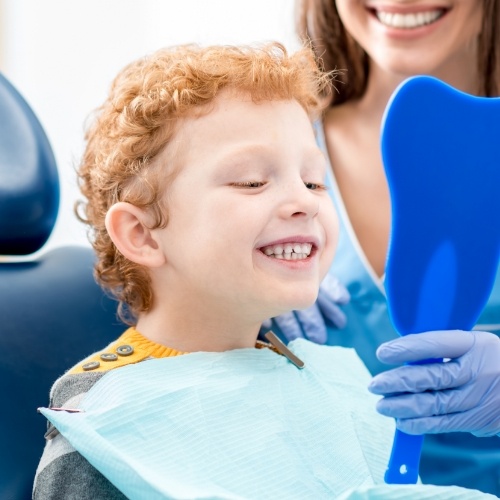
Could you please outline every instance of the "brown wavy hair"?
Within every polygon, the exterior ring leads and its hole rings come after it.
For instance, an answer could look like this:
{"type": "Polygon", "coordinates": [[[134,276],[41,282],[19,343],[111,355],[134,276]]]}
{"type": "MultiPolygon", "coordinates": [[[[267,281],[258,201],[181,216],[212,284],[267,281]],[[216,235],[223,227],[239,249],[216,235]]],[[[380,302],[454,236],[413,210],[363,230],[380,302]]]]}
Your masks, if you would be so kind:
{"type": "Polygon", "coordinates": [[[308,47],[289,55],[281,44],[272,43],[261,46],[213,46],[204,48],[196,45],[186,45],[162,49],[128,65],[115,78],[105,101],[95,112],[85,134],[86,147],[77,173],[81,192],[86,200],[78,202],[75,209],[78,217],[89,226],[88,237],[97,255],[95,274],[98,283],[119,301],[118,314],[123,321],[132,324],[139,314],[149,310],[154,302],[148,270],[120,255],[105,229],[105,217],[108,210],[115,202],[126,201],[151,213],[154,219],[153,228],[167,226],[168,216],[165,195],[175,176],[174,169],[155,159],[169,146],[182,118],[194,113],[209,112],[207,105],[225,88],[249,94],[255,102],[270,100],[297,100],[313,120],[324,106],[323,94],[329,92],[331,77],[318,69],[312,49],[308,47]]]}
{"type": "MultiPolygon", "coordinates": [[[[366,89],[369,69],[368,56],[362,48],[346,30],[338,14],[335,0],[296,0],[296,26],[298,35],[311,44],[317,57],[321,62],[325,70],[340,69],[339,80],[344,83],[337,86],[337,91],[331,95],[331,106],[338,105],[353,99],[361,98],[366,89]]],[[[478,91],[480,95],[492,97],[498,95],[500,91],[500,2],[496,0],[483,0],[483,14],[482,25],[478,43],[478,70],[480,78],[478,91]]]]}

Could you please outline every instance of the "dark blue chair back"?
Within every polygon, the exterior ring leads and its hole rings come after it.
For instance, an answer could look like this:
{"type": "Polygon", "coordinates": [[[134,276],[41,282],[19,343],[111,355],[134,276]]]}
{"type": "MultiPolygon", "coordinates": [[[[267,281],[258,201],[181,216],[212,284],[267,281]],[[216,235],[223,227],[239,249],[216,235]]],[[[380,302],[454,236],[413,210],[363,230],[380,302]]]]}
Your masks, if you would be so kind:
{"type": "Polygon", "coordinates": [[[44,253],[43,248],[55,224],[59,205],[59,183],[57,167],[51,147],[41,125],[29,106],[13,86],[0,73],[0,366],[0,391],[3,401],[0,419],[2,434],[0,450],[0,499],[5,500],[30,500],[35,471],[43,450],[46,420],[36,412],[38,406],[46,406],[51,385],[67,369],[84,357],[101,348],[121,334],[125,327],[116,317],[116,302],[106,296],[92,278],[94,255],[91,247],[75,246],[59,247],[44,253]]]}

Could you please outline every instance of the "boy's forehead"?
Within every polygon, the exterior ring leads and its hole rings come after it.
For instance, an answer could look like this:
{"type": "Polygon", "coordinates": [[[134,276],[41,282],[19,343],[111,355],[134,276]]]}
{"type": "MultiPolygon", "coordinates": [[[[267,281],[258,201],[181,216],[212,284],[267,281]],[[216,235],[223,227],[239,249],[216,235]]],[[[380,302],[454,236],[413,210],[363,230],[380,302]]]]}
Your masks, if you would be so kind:
{"type": "Polygon", "coordinates": [[[216,98],[209,103],[198,107],[179,119],[173,136],[162,154],[169,162],[181,169],[193,161],[212,162],[220,163],[240,159],[244,161],[253,157],[267,157],[289,148],[309,146],[314,157],[318,151],[310,118],[298,101],[278,99],[254,100],[250,93],[237,92],[232,89],[225,89],[218,94],[216,98]],[[283,138],[291,129],[300,131],[288,142],[283,138]],[[295,143],[290,145],[291,140],[295,143]]]}
{"type": "Polygon", "coordinates": [[[213,99],[203,104],[194,106],[188,110],[182,115],[177,117],[174,135],[170,143],[175,144],[179,147],[185,140],[190,138],[190,129],[196,128],[205,132],[210,130],[210,123],[214,120],[205,120],[233,107],[238,102],[252,102],[252,96],[248,93],[237,92],[232,89],[221,89],[213,99]]]}
{"type": "Polygon", "coordinates": [[[213,100],[206,104],[194,108],[179,120],[175,135],[178,142],[182,137],[196,141],[200,134],[220,138],[222,133],[229,136],[244,131],[253,126],[263,130],[268,125],[272,125],[269,120],[265,120],[264,116],[275,118],[279,116],[291,114],[303,114],[310,123],[309,117],[297,100],[293,99],[255,99],[251,93],[238,91],[231,89],[223,89],[213,100]]]}

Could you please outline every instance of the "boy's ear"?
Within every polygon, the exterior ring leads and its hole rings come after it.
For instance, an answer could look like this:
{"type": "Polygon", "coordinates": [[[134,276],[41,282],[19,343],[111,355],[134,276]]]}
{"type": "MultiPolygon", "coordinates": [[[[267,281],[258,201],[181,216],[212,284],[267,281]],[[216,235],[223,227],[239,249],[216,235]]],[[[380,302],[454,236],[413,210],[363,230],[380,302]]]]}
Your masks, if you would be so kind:
{"type": "Polygon", "coordinates": [[[118,202],[111,207],[107,212],[105,222],[106,228],[111,239],[118,250],[124,257],[131,261],[149,268],[162,266],[166,260],[160,246],[156,240],[156,231],[149,229],[147,222],[150,217],[141,209],[127,202],[118,202]]]}

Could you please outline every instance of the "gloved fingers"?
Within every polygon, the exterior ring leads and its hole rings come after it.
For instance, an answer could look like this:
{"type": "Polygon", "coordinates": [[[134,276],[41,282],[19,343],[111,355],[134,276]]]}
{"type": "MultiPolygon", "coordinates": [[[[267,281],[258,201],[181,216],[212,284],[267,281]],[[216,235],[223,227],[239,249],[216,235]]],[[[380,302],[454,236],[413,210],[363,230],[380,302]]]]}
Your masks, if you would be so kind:
{"type": "MultiPolygon", "coordinates": [[[[442,351],[430,349],[424,352],[423,357],[455,357],[451,362],[401,367],[377,376],[370,388],[373,392],[381,393],[387,395],[378,403],[377,408],[380,413],[397,419],[398,428],[411,434],[446,432],[470,432],[477,436],[491,436],[500,433],[500,370],[498,362],[500,355],[500,340],[495,335],[485,332],[456,332],[455,344],[442,351]],[[464,340],[468,338],[472,340],[470,348],[464,340]],[[399,391],[413,391],[417,389],[423,392],[412,393],[399,391]],[[457,385],[453,388],[446,388],[447,385],[457,385]],[[458,346],[458,351],[449,350],[458,346]]],[[[446,332],[426,332],[412,337],[432,337],[446,332]]],[[[405,349],[411,350],[413,339],[405,344],[405,349]]],[[[416,360],[404,356],[403,361],[416,360]]],[[[447,341],[452,342],[453,331],[447,341]]],[[[405,341],[404,337],[397,341],[405,341]]]]}
{"type": "Polygon", "coordinates": [[[263,320],[260,331],[261,333],[265,333],[270,330],[272,329],[272,319],[269,319],[264,321],[263,320]]]}
{"type": "Polygon", "coordinates": [[[500,422],[496,419],[490,420],[480,408],[472,411],[420,418],[396,419],[396,427],[402,431],[411,434],[433,434],[447,432],[469,432],[479,437],[493,436],[499,433],[500,429],[500,422]]]}
{"type": "Polygon", "coordinates": [[[340,309],[338,305],[320,293],[318,296],[317,302],[319,309],[323,315],[325,319],[331,322],[335,327],[340,329],[346,326],[347,320],[345,313],[340,309]]]}
{"type": "Polygon", "coordinates": [[[460,387],[468,383],[475,376],[469,364],[461,363],[454,360],[442,363],[433,363],[418,365],[407,365],[380,373],[373,378],[368,387],[369,391],[375,394],[384,396],[397,393],[418,393],[430,390],[436,391],[460,387]]]}
{"type": "Polygon", "coordinates": [[[298,338],[306,338],[316,343],[325,344],[327,337],[326,324],[316,303],[308,308],[298,311],[292,311],[274,318],[275,322],[287,340],[291,341],[298,338]]]}
{"type": "Polygon", "coordinates": [[[386,416],[403,419],[410,418],[419,418],[436,416],[468,411],[476,407],[479,403],[481,399],[481,395],[471,387],[464,388],[433,392],[426,392],[415,394],[403,394],[383,398],[377,402],[376,410],[380,413],[386,416]]]}
{"type": "Polygon", "coordinates": [[[350,295],[348,291],[342,283],[334,276],[328,273],[321,283],[320,288],[320,295],[323,295],[333,302],[340,304],[344,304],[348,303],[350,299],[350,295]]]}
{"type": "Polygon", "coordinates": [[[396,427],[400,430],[408,434],[416,435],[427,434],[432,434],[444,432],[452,432],[453,424],[453,418],[447,415],[445,416],[439,416],[418,418],[398,419],[396,421],[396,427]]]}
{"type": "Polygon", "coordinates": [[[289,312],[274,318],[274,320],[284,336],[289,341],[299,338],[304,338],[304,334],[301,326],[293,310],[289,312]]]}
{"type": "Polygon", "coordinates": [[[449,358],[453,359],[461,356],[471,349],[475,341],[474,332],[455,330],[448,331],[433,331],[407,335],[382,344],[377,350],[377,356],[380,361],[387,364],[400,364],[435,358],[449,358]]]}
{"type": "Polygon", "coordinates": [[[295,311],[296,316],[299,323],[302,328],[303,336],[313,342],[320,344],[325,344],[327,339],[327,332],[325,323],[317,303],[305,309],[295,311]]]}

